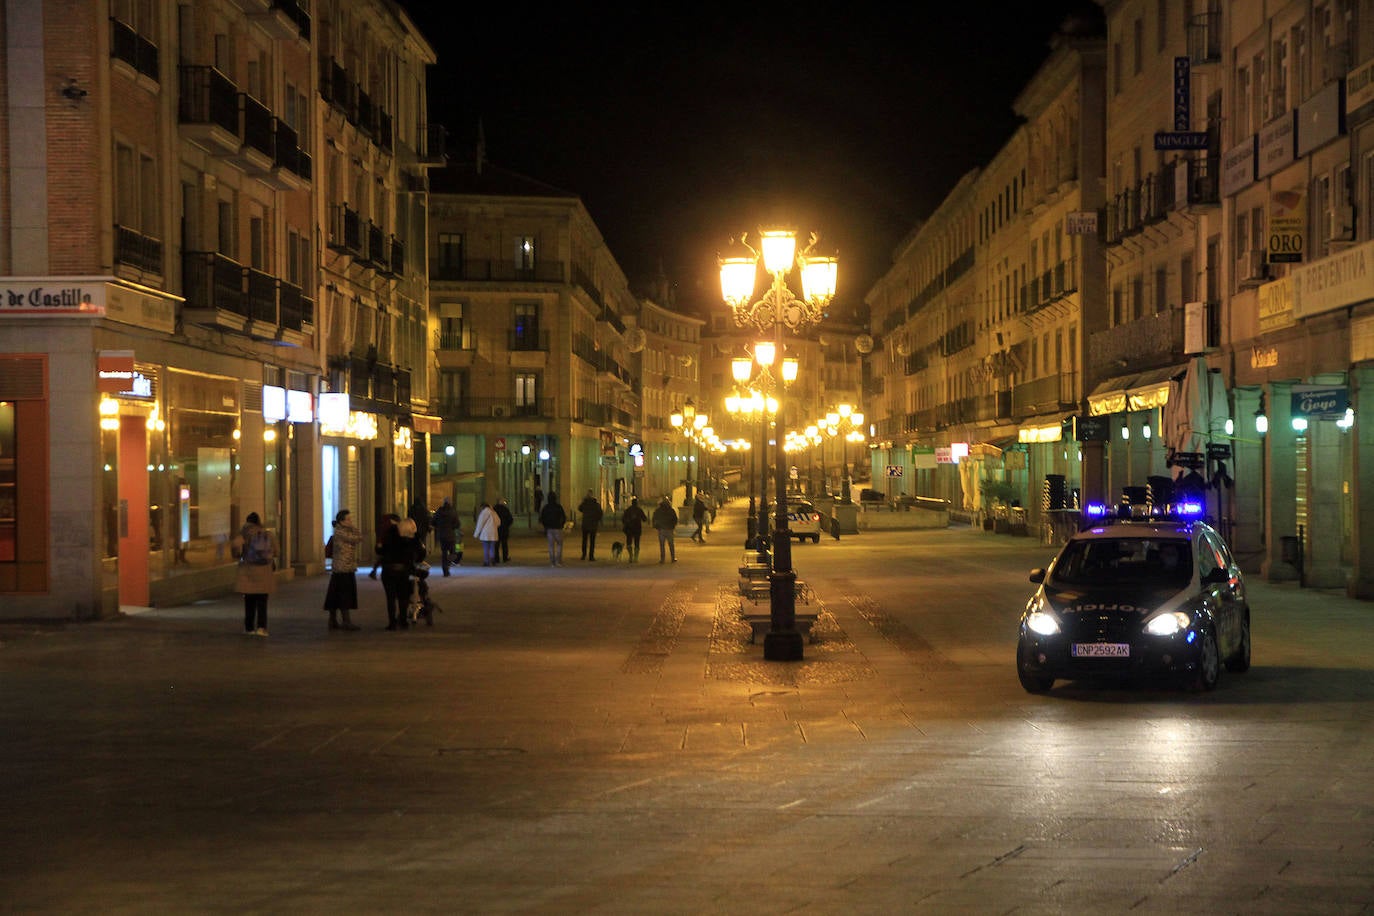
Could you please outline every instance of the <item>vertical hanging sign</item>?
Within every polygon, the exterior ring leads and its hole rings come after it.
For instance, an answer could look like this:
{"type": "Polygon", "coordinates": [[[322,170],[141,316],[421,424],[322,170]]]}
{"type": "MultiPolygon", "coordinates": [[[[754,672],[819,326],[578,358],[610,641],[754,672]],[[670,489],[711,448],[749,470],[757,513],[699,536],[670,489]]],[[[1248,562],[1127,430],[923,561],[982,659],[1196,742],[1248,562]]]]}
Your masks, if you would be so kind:
{"type": "Polygon", "coordinates": [[[1174,131],[1188,131],[1190,127],[1190,59],[1184,56],[1174,58],[1174,131]]]}

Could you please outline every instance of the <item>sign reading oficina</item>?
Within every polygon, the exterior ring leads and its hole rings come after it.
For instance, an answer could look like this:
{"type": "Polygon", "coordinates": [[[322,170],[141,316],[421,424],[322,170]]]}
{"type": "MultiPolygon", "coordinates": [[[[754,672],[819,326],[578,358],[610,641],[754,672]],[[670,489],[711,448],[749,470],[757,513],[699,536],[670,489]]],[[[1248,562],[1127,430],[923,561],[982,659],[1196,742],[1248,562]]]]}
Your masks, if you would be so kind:
{"type": "Polygon", "coordinates": [[[0,315],[103,315],[105,310],[105,286],[104,282],[84,283],[80,278],[9,278],[0,288],[0,315]]]}

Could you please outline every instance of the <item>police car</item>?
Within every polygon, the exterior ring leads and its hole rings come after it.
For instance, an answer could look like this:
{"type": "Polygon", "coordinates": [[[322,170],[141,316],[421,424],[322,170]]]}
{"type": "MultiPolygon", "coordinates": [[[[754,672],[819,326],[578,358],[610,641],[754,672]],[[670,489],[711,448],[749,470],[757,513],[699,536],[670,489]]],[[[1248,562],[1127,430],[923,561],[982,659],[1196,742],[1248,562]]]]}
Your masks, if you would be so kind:
{"type": "Polygon", "coordinates": [[[789,498],[788,503],[788,520],[790,533],[797,538],[799,542],[809,539],[814,543],[819,543],[822,531],[822,516],[812,503],[803,499],[789,498]]]}
{"type": "Polygon", "coordinates": [[[1039,586],[1021,615],[1016,670],[1022,687],[1033,694],[1048,691],[1056,679],[1169,679],[1202,691],[1215,689],[1223,663],[1229,672],[1246,672],[1251,660],[1250,614],[1243,578],[1228,547],[1215,529],[1196,518],[1200,505],[1176,506],[1177,514],[1125,520],[1107,519],[1105,508],[1096,508],[1103,521],[1073,535],[1047,569],[1033,569],[1029,580],[1039,586]]]}

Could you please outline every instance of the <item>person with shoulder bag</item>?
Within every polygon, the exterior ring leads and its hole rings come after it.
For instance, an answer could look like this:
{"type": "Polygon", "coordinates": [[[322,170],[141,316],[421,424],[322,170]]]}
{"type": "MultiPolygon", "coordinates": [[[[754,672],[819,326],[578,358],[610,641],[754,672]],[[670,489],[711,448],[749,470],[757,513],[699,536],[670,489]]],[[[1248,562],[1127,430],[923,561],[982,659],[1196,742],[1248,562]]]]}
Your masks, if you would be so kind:
{"type": "Polygon", "coordinates": [[[262,526],[259,513],[249,512],[240,533],[231,544],[232,553],[238,560],[235,581],[235,590],[244,595],[244,625],[246,634],[267,637],[267,608],[269,596],[275,592],[276,581],[275,577],[277,542],[271,531],[262,526]]]}

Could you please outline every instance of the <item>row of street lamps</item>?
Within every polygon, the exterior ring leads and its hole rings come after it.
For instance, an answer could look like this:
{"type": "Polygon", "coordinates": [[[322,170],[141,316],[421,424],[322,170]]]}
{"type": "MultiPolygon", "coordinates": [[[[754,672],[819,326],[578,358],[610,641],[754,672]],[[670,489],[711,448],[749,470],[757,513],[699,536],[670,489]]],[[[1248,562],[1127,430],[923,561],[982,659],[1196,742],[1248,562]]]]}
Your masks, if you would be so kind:
{"type": "Polygon", "coordinates": [[[863,443],[867,438],[863,428],[864,414],[855,410],[851,404],[842,403],[833,411],[828,412],[814,423],[809,425],[802,431],[789,430],[786,435],[786,447],[788,451],[801,451],[820,446],[822,450],[822,477],[825,481],[824,456],[823,445],[829,439],[839,437],[841,441],[842,459],[841,494],[840,505],[852,505],[852,479],[847,457],[847,446],[848,442],[863,443]]]}

